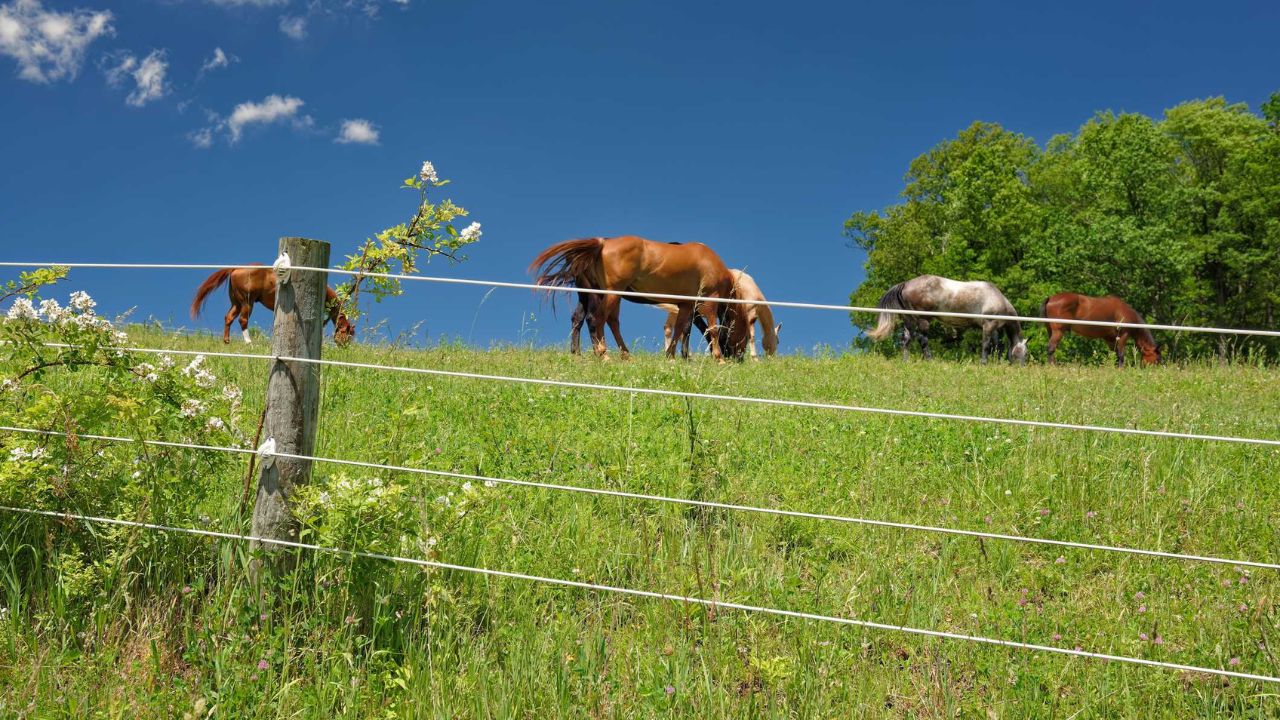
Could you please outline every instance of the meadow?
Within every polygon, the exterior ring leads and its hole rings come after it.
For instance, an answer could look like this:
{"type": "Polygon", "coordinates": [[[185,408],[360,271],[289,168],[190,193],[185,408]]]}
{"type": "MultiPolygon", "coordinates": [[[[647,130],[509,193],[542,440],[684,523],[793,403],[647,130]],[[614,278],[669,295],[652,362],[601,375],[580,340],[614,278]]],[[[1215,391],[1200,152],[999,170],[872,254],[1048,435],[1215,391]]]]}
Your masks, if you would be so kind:
{"type": "MultiPolygon", "coordinates": [[[[98,528],[104,540],[131,548],[102,586],[77,596],[54,543],[16,540],[66,531],[66,521],[0,515],[6,567],[0,568],[0,716],[137,718],[646,717],[1276,717],[1280,709],[1276,685],[1040,653],[338,556],[304,554],[295,573],[276,584],[252,582],[244,543],[98,528]]],[[[325,367],[317,455],[507,478],[1268,562],[1280,561],[1280,451],[1273,447],[1005,426],[325,367]]],[[[305,539],[421,556],[451,563],[1276,676],[1278,572],[589,495],[318,464],[308,505],[318,513],[305,539]]],[[[414,348],[385,343],[325,348],[325,357],[360,362],[753,396],[1274,439],[1280,387],[1271,368],[1190,364],[1140,369],[1081,364],[1013,366],[833,353],[718,366],[705,358],[673,362],[645,353],[626,363],[568,356],[561,348],[503,347],[482,350],[446,343],[414,348]]],[[[209,485],[205,505],[190,512],[209,529],[244,531],[245,457],[212,474],[184,479],[209,485]]],[[[207,366],[245,391],[241,428],[252,434],[265,389],[265,361],[211,358],[207,366]]],[[[192,350],[224,350],[209,336],[181,337],[134,327],[134,344],[192,350]]],[[[72,391],[91,374],[53,374],[44,382],[72,391]]],[[[267,352],[260,342],[235,352],[267,352]]]]}

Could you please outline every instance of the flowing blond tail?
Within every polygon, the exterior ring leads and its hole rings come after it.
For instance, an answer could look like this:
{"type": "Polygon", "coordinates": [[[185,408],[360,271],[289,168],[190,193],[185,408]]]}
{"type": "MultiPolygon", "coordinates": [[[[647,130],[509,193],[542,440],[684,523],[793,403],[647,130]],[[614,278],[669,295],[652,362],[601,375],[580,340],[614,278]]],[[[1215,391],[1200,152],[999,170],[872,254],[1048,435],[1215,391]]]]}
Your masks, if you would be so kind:
{"type": "MultiPolygon", "coordinates": [[[[876,327],[866,333],[869,338],[876,341],[884,340],[892,334],[895,324],[896,316],[892,313],[880,313],[876,327]]],[[[902,295],[903,283],[899,283],[885,292],[878,304],[878,308],[889,309],[908,309],[902,295]]]]}

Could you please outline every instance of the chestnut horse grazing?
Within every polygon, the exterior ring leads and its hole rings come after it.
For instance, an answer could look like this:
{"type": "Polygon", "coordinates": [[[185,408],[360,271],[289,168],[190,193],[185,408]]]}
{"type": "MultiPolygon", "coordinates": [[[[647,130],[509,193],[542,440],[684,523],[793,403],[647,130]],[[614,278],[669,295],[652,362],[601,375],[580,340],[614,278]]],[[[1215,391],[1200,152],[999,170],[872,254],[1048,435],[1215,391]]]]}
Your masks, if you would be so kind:
{"type": "MultiPolygon", "coordinates": [[[[1115,296],[1095,297],[1068,292],[1052,295],[1042,304],[1041,313],[1043,317],[1052,319],[1136,323],[1140,324],[1145,322],[1141,315],[1121,299],[1115,296]]],[[[1158,364],[1161,360],[1161,353],[1151,332],[1145,328],[1113,327],[1094,325],[1077,325],[1055,322],[1048,324],[1050,333],[1048,349],[1048,360],[1051,365],[1056,363],[1055,355],[1057,347],[1066,333],[1072,331],[1083,337],[1103,340],[1116,353],[1116,367],[1123,367],[1126,342],[1132,337],[1141,353],[1144,364],[1158,364]]]]}
{"type": "MultiPolygon", "coordinates": [[[[635,236],[621,236],[612,238],[590,238],[565,241],[547,248],[534,259],[529,268],[538,284],[671,295],[699,296],[707,299],[699,302],[627,297],[630,301],[642,304],[671,303],[678,308],[674,337],[681,339],[689,332],[694,312],[700,313],[707,323],[709,336],[716,338],[727,331],[728,354],[737,357],[745,352],[748,332],[742,305],[715,302],[734,297],[733,277],[721,259],[706,246],[698,243],[676,244],[656,242],[635,236]]],[[[596,355],[607,360],[604,327],[607,322],[624,359],[630,355],[621,334],[619,320],[621,295],[598,295],[598,300],[585,300],[580,292],[580,304],[589,308],[588,326],[596,355]]],[[[723,362],[723,354],[719,341],[712,345],[712,356],[723,362]]],[[[666,350],[669,357],[675,357],[673,345],[666,350]]]]}
{"type": "MultiPolygon", "coordinates": [[[[229,281],[229,295],[232,306],[224,318],[224,343],[230,343],[230,326],[238,315],[244,343],[251,343],[247,328],[255,301],[274,312],[276,293],[276,275],[270,266],[249,268],[228,268],[216,271],[207,278],[198,288],[190,309],[192,319],[197,318],[209,294],[218,287],[229,281]]],[[[326,305],[330,322],[334,324],[334,340],[339,346],[346,345],[355,335],[354,327],[340,310],[340,304],[334,290],[326,286],[326,305]]]]}
{"type": "MultiPolygon", "coordinates": [[[[922,275],[892,287],[884,294],[878,304],[878,308],[1016,316],[1016,310],[1003,294],[991,283],[984,281],[958,281],[931,275],[922,275]]],[[[1027,351],[1026,339],[1022,337],[1020,323],[1013,320],[984,319],[945,317],[936,318],[945,324],[958,328],[980,327],[982,331],[981,360],[986,364],[996,332],[1002,332],[1010,342],[1008,359],[1025,364],[1027,351]]],[[[930,318],[922,315],[903,315],[903,358],[909,357],[909,346],[914,334],[926,359],[930,357],[927,334],[930,318]]],[[[897,313],[880,313],[876,327],[866,334],[874,340],[882,340],[890,336],[896,323],[897,313]]]]}
{"type": "MultiPolygon", "coordinates": [[[[729,269],[735,281],[735,295],[738,299],[756,301],[761,304],[741,305],[746,309],[748,326],[748,353],[750,358],[757,359],[755,344],[756,335],[755,326],[758,322],[762,333],[761,344],[767,357],[771,357],[776,354],[780,324],[775,325],[770,305],[762,303],[766,300],[758,285],[750,275],[738,269],[729,269]]],[[[664,328],[665,347],[671,344],[678,310],[675,305],[663,303],[658,306],[669,312],[664,328]]],[[[689,354],[689,335],[686,335],[682,345],[682,355],[687,358],[689,354]]],[[[699,316],[693,320],[699,331],[705,335],[706,329],[699,316]]]]}

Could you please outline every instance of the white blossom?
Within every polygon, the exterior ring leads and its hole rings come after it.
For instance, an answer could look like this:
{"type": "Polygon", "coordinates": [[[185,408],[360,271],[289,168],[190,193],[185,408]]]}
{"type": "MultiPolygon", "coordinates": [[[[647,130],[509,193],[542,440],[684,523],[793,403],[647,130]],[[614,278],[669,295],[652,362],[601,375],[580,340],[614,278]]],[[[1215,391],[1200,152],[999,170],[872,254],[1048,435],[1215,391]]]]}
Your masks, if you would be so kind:
{"type": "Polygon", "coordinates": [[[38,320],[40,316],[39,312],[33,305],[29,298],[22,297],[18,297],[13,302],[7,313],[8,320],[38,320]]]}
{"type": "Polygon", "coordinates": [[[481,224],[477,222],[473,222],[462,230],[459,235],[462,240],[469,241],[474,241],[479,239],[482,234],[481,229],[481,224]]]}
{"type": "Polygon", "coordinates": [[[486,480],[484,483],[485,487],[490,488],[494,488],[497,486],[497,482],[492,480],[486,480]]]}
{"type": "Polygon", "coordinates": [[[205,412],[205,408],[204,404],[197,400],[193,399],[186,399],[181,406],[181,416],[188,418],[193,418],[205,412]]]}
{"type": "Polygon", "coordinates": [[[96,306],[96,302],[85,291],[76,291],[71,294],[69,301],[70,306],[77,311],[84,313],[91,313],[96,306]]]}
{"type": "Polygon", "coordinates": [[[46,455],[46,450],[41,447],[37,447],[29,451],[21,447],[16,447],[11,449],[10,456],[10,461],[15,462],[25,460],[38,460],[46,455]]]}
{"type": "Polygon", "coordinates": [[[205,388],[210,388],[216,383],[217,379],[213,374],[206,369],[201,368],[194,376],[195,383],[198,387],[205,388]]]}
{"type": "Polygon", "coordinates": [[[318,497],[318,503],[322,506],[326,507],[330,505],[331,499],[330,494],[326,491],[322,491],[318,497]]]}
{"type": "Polygon", "coordinates": [[[173,358],[166,354],[161,354],[159,362],[159,368],[162,370],[169,370],[176,366],[173,358]]]}
{"type": "Polygon", "coordinates": [[[215,416],[211,416],[206,423],[206,428],[210,431],[219,431],[225,429],[225,422],[220,418],[215,416]]]}
{"type": "Polygon", "coordinates": [[[429,183],[434,183],[438,182],[438,176],[433,164],[429,161],[424,161],[418,177],[424,182],[429,183]]]}
{"type": "Polygon", "coordinates": [[[0,391],[8,392],[17,388],[19,383],[11,379],[5,378],[0,385],[0,391]]]}
{"type": "Polygon", "coordinates": [[[128,342],[128,335],[122,331],[117,330],[112,332],[112,339],[114,343],[121,344],[128,342]]]}
{"type": "Polygon", "coordinates": [[[51,323],[61,322],[68,318],[71,314],[69,308],[62,308],[56,300],[52,299],[44,299],[40,305],[40,313],[51,323]]]}
{"type": "Polygon", "coordinates": [[[242,397],[242,392],[238,386],[232,385],[225,385],[222,390],[222,397],[226,400],[234,404],[238,403],[242,397]]]}
{"type": "Polygon", "coordinates": [[[194,359],[190,362],[188,366],[182,370],[182,374],[186,376],[190,376],[194,373],[198,372],[202,367],[205,360],[205,355],[196,355],[194,359]]]}
{"type": "Polygon", "coordinates": [[[447,507],[451,504],[449,497],[445,496],[439,496],[436,500],[437,503],[443,505],[447,507]]]}

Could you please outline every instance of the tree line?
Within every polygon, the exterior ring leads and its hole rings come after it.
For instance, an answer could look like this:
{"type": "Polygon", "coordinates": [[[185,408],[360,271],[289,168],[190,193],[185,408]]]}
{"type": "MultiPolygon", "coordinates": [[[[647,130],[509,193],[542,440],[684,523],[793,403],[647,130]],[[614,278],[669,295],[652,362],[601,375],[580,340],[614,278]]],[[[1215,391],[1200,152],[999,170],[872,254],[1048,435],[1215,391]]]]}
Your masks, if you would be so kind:
{"type": "MultiPolygon", "coordinates": [[[[921,274],[993,281],[1022,314],[1037,315],[1047,296],[1065,290],[1094,295],[1118,294],[1153,323],[1276,329],[1280,308],[1280,92],[1276,92],[1255,113],[1247,105],[1216,98],[1186,102],[1169,109],[1158,119],[1135,113],[1100,112],[1073,133],[1054,136],[1045,146],[991,122],[977,122],[913,160],[907,172],[901,202],[880,211],[855,211],[843,226],[850,245],[866,252],[866,280],[850,295],[851,305],[874,306],[888,287],[921,274]]],[[[1157,333],[1167,357],[1182,358],[1215,355],[1221,360],[1278,357],[1278,339],[1184,333],[1157,333]]],[[[875,318],[855,315],[853,324],[865,330],[875,318]]]]}

